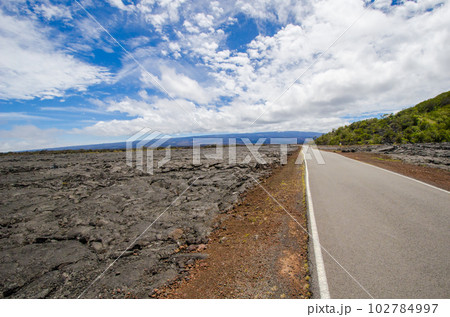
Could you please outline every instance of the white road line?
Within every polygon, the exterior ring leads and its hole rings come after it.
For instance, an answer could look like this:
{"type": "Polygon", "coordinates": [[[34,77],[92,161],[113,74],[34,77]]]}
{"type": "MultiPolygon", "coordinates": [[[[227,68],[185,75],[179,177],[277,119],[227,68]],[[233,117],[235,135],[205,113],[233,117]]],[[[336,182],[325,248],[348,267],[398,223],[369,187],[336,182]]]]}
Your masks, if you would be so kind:
{"type": "MultiPolygon", "coordinates": [[[[446,193],[450,194],[450,192],[446,190],[429,184],[418,180],[411,177],[406,176],[377,166],[367,163],[354,159],[347,157],[343,155],[339,155],[341,156],[348,159],[355,161],[361,164],[367,165],[384,171],[407,179],[412,180],[423,185],[442,191],[446,193]]],[[[336,154],[338,153],[333,153],[336,154]]]]}
{"type": "Polygon", "coordinates": [[[319,291],[321,295],[321,298],[326,299],[330,298],[329,290],[321,251],[322,250],[354,281],[357,285],[373,299],[374,298],[361,283],[358,282],[355,277],[338,262],[320,243],[318,239],[318,231],[316,225],[312,203],[312,198],[309,188],[309,179],[306,160],[305,156],[303,156],[303,160],[305,163],[305,182],[307,193],[307,200],[310,207],[309,208],[312,213],[313,218],[311,220],[311,212],[310,215],[310,219],[311,233],[301,225],[292,214],[288,212],[286,208],[282,205],[269,193],[265,187],[260,184],[255,178],[251,176],[256,183],[289,215],[308,235],[314,242],[313,246],[315,250],[316,264],[318,272],[321,272],[318,274],[319,280],[319,291]]]}
{"type": "Polygon", "coordinates": [[[322,256],[321,245],[319,241],[319,237],[317,228],[315,218],[312,199],[310,191],[309,179],[307,161],[304,157],[305,167],[305,181],[308,207],[313,244],[316,265],[318,280],[320,295],[321,299],[330,299],[330,295],[328,285],[323,257],[322,256]]]}

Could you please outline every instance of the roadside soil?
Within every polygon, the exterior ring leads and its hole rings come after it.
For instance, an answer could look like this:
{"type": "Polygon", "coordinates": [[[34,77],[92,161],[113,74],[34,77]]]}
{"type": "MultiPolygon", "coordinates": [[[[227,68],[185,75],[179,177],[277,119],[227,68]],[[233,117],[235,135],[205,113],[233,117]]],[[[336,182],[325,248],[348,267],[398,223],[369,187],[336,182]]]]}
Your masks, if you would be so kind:
{"type": "Polygon", "coordinates": [[[185,246],[180,247],[180,253],[199,253],[205,255],[205,259],[198,260],[190,266],[186,276],[165,287],[154,290],[151,296],[157,298],[310,298],[309,280],[310,280],[307,256],[308,235],[303,228],[307,228],[306,212],[304,194],[303,165],[296,165],[298,150],[288,158],[288,164],[274,169],[274,173],[247,192],[240,203],[226,213],[218,216],[217,221],[221,224],[211,235],[208,243],[194,250],[190,250],[185,246]]]}
{"type": "Polygon", "coordinates": [[[424,182],[443,189],[450,191],[450,171],[439,168],[418,165],[407,163],[399,159],[396,159],[384,154],[380,154],[363,152],[350,152],[332,151],[347,157],[371,164],[424,182]]]}
{"type": "Polygon", "coordinates": [[[450,142],[443,142],[441,143],[427,143],[405,144],[389,144],[367,145],[342,145],[344,146],[329,145],[319,146],[320,150],[339,151],[346,153],[361,153],[361,152],[387,155],[392,159],[401,161],[410,164],[442,169],[450,172],[450,142]]]}

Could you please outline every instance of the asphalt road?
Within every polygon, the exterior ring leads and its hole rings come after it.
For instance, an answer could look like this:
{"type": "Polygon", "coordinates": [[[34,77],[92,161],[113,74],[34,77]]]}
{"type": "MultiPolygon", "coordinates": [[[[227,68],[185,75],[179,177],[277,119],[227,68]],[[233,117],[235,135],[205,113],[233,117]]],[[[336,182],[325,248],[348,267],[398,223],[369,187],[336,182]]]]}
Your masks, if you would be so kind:
{"type": "MultiPolygon", "coordinates": [[[[330,298],[450,298],[450,194],[401,176],[342,156],[338,154],[320,151],[326,164],[320,166],[314,158],[307,161],[310,190],[315,218],[326,275],[330,298]]],[[[312,252],[313,272],[313,291],[316,296],[320,293],[318,287],[317,265],[314,252],[312,252]]]]}

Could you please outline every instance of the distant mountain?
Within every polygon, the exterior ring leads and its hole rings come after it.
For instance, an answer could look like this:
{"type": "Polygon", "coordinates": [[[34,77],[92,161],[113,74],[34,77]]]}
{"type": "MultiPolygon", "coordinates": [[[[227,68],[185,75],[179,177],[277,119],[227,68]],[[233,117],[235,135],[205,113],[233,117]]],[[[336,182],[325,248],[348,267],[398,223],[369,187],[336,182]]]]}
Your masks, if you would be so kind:
{"type": "Polygon", "coordinates": [[[355,122],[347,126],[341,127],[319,137],[315,140],[316,144],[327,145],[336,145],[341,144],[345,145],[358,144],[410,143],[450,142],[450,90],[433,98],[420,103],[415,106],[405,109],[395,114],[385,115],[380,119],[374,118],[355,122]]]}
{"type": "MultiPolygon", "coordinates": [[[[217,138],[222,139],[224,145],[228,145],[229,139],[236,139],[236,144],[241,145],[245,143],[241,139],[249,139],[251,143],[256,143],[260,138],[264,138],[264,144],[269,144],[271,143],[270,139],[281,138],[289,138],[296,139],[297,144],[301,144],[308,138],[312,138],[319,137],[322,133],[314,132],[284,131],[282,132],[267,132],[247,133],[225,134],[219,134],[195,136],[170,138],[165,141],[161,146],[184,147],[192,147],[194,138],[201,138],[205,139],[212,138],[217,138]]],[[[64,150],[117,150],[126,148],[126,142],[118,142],[116,143],[109,143],[61,147],[44,149],[49,151],[64,150]]],[[[151,147],[152,142],[150,141],[147,146],[151,147]]],[[[134,144],[136,144],[140,141],[135,141],[134,144]]],[[[276,144],[280,144],[279,140],[276,144]]]]}

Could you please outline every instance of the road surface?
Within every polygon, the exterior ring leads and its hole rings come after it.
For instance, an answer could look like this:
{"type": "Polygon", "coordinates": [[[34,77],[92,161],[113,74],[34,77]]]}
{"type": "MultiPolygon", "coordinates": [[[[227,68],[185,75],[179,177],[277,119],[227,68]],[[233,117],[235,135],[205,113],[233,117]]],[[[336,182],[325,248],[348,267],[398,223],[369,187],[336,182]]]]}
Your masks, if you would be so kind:
{"type": "MultiPolygon", "coordinates": [[[[312,198],[313,209],[326,275],[325,280],[331,298],[450,298],[450,193],[401,176],[345,157],[338,154],[320,151],[325,163],[321,165],[313,158],[307,161],[310,194],[312,198]]],[[[313,291],[317,298],[320,293],[317,272],[316,254],[311,246],[313,269],[313,291]]],[[[320,279],[323,286],[324,275],[320,279]]]]}

